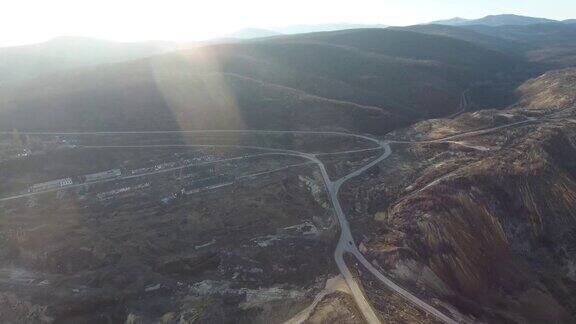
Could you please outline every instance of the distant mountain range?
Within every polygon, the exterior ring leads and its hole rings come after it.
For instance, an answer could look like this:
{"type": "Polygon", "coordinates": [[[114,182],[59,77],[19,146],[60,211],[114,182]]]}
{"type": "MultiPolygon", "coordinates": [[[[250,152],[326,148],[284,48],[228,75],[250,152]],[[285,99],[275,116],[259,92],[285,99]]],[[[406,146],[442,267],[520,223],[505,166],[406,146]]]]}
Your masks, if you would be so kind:
{"type": "MultiPolygon", "coordinates": [[[[386,28],[390,25],[378,24],[362,24],[340,23],[334,23],[330,24],[293,25],[265,28],[248,28],[242,29],[228,35],[220,40],[244,39],[249,39],[284,35],[343,30],[367,28],[386,28]]],[[[555,23],[576,24],[576,19],[570,19],[561,21],[544,18],[532,17],[509,14],[504,14],[500,15],[491,15],[478,19],[468,19],[457,17],[445,20],[434,21],[424,25],[431,24],[453,26],[468,26],[479,25],[496,27],[509,25],[514,26],[525,26],[537,24],[555,23]]]]}
{"type": "Polygon", "coordinates": [[[282,33],[267,29],[253,28],[246,28],[237,31],[233,33],[226,36],[226,38],[239,39],[247,39],[267,37],[282,35],[282,33]]]}
{"type": "Polygon", "coordinates": [[[498,26],[503,26],[510,25],[521,26],[552,23],[575,23],[576,19],[571,19],[562,21],[544,18],[531,17],[507,14],[505,15],[492,15],[477,19],[466,19],[457,17],[445,20],[439,20],[431,22],[430,24],[454,26],[469,26],[473,25],[498,26]]]}
{"type": "Polygon", "coordinates": [[[332,31],[353,29],[366,28],[385,28],[389,25],[377,24],[361,24],[339,23],[334,23],[332,24],[324,24],[302,25],[293,25],[281,27],[276,27],[271,29],[279,33],[286,34],[295,34],[315,32],[332,31]]]}
{"type": "Polygon", "coordinates": [[[331,23],[333,24],[294,25],[266,28],[268,29],[254,28],[245,28],[228,35],[226,38],[248,39],[255,38],[268,37],[282,35],[300,34],[305,33],[320,32],[367,28],[385,28],[389,25],[375,24],[361,24],[339,23],[331,23]]]}
{"type": "MultiPolygon", "coordinates": [[[[39,76],[67,70],[71,70],[104,64],[113,64],[158,55],[169,51],[197,46],[206,46],[226,43],[230,44],[262,38],[273,37],[282,37],[287,35],[358,29],[385,29],[386,25],[368,24],[332,23],[332,24],[298,25],[274,27],[268,29],[254,28],[243,29],[224,37],[202,42],[189,43],[151,42],[128,43],[108,41],[83,37],[61,37],[43,43],[21,46],[0,48],[0,88],[19,82],[28,80],[39,76]]],[[[560,67],[564,67],[576,62],[576,56],[572,52],[571,47],[575,38],[576,19],[557,21],[549,19],[511,15],[496,15],[473,20],[458,18],[433,22],[429,24],[392,28],[459,39],[507,54],[527,56],[533,61],[545,62],[560,67]]]]}
{"type": "MultiPolygon", "coordinates": [[[[224,37],[218,40],[235,40],[250,39],[285,35],[332,31],[367,28],[386,28],[391,26],[382,24],[362,24],[340,23],[333,23],[331,24],[293,25],[265,28],[247,28],[239,30],[224,37]]],[[[462,27],[478,25],[496,27],[511,25],[509,26],[526,26],[538,24],[557,23],[572,24],[576,24],[576,19],[570,19],[562,21],[543,18],[523,16],[511,14],[504,14],[500,15],[491,15],[478,19],[468,19],[457,17],[445,20],[440,20],[431,22],[423,25],[429,25],[433,24],[437,25],[456,26],[462,27]]]]}
{"type": "Polygon", "coordinates": [[[483,25],[490,26],[520,25],[528,25],[548,23],[558,23],[563,22],[568,23],[572,23],[576,22],[574,19],[563,21],[552,20],[552,19],[523,16],[511,14],[504,14],[500,15],[491,15],[478,19],[466,19],[457,17],[451,19],[434,21],[429,24],[435,24],[455,26],[483,25]]]}
{"type": "Polygon", "coordinates": [[[159,54],[176,49],[177,45],[174,43],[159,41],[127,43],[116,42],[84,37],[61,37],[45,42],[36,44],[20,46],[0,48],[0,87],[10,82],[21,81],[45,74],[82,67],[123,62],[159,54]]]}
{"type": "Polygon", "coordinates": [[[566,23],[553,23],[522,25],[514,25],[492,26],[478,24],[455,26],[436,24],[419,25],[404,27],[394,27],[394,29],[400,29],[433,35],[450,37],[477,44],[483,47],[527,60],[538,65],[545,70],[553,68],[563,68],[576,65],[576,23],[564,22],[566,23]]]}

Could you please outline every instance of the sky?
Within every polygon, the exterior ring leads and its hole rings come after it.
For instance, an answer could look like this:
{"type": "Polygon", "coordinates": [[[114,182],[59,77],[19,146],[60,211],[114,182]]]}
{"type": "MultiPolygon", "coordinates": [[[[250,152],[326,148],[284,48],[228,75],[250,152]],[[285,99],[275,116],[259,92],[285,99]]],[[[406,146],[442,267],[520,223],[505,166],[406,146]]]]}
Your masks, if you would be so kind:
{"type": "Polygon", "coordinates": [[[572,0],[359,0],[350,1],[340,0],[290,0],[286,1],[262,0],[164,0],[160,1],[136,0],[3,0],[0,15],[0,46],[11,46],[38,42],[61,36],[82,36],[121,41],[167,40],[172,41],[191,41],[220,37],[243,28],[269,28],[294,24],[349,23],[373,23],[391,25],[408,25],[455,17],[478,18],[491,14],[509,13],[555,19],[576,18],[576,1],[572,0]]]}

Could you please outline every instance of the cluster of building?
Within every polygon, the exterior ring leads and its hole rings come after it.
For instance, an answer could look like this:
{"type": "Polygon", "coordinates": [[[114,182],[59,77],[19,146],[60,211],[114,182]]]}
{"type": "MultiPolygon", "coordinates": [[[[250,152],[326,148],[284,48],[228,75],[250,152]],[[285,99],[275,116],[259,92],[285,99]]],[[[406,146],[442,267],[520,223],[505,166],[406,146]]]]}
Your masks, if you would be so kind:
{"type": "Polygon", "coordinates": [[[76,184],[93,182],[98,181],[119,177],[123,174],[120,169],[113,169],[111,170],[95,173],[73,178],[66,178],[49,181],[35,184],[30,187],[28,191],[33,193],[44,191],[64,188],[76,184]]]}
{"type": "MultiPolygon", "coordinates": [[[[109,170],[75,177],[59,179],[35,184],[28,189],[28,192],[39,192],[57,189],[61,189],[76,184],[80,184],[112,179],[121,177],[123,174],[122,170],[118,169],[113,169],[109,170]]],[[[151,167],[148,167],[127,171],[127,174],[134,175],[170,169],[175,167],[179,164],[176,162],[166,162],[164,163],[158,164],[151,167]]],[[[218,159],[213,156],[208,155],[184,160],[184,166],[188,165],[192,165],[196,163],[210,162],[218,159]]],[[[208,174],[214,174],[215,167],[210,165],[208,174]]],[[[184,178],[181,171],[179,177],[184,178]]]]}
{"type": "Polygon", "coordinates": [[[51,181],[35,184],[31,187],[29,191],[32,192],[39,192],[54,189],[65,187],[73,184],[73,180],[70,178],[65,178],[63,179],[53,180],[51,181]]]}

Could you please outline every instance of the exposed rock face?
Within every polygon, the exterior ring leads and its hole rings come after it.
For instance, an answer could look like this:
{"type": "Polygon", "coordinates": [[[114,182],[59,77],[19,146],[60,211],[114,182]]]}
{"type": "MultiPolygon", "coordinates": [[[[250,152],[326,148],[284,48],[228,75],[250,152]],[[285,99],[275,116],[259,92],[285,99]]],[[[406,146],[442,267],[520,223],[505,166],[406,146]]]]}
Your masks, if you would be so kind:
{"type": "MultiPolygon", "coordinates": [[[[379,166],[380,173],[351,185],[343,193],[344,200],[352,202],[362,199],[363,204],[349,204],[357,232],[364,234],[368,257],[375,260],[398,281],[425,298],[436,297],[454,306],[466,316],[484,321],[527,323],[556,322],[563,323],[574,322],[576,313],[576,282],[574,278],[576,259],[576,126],[571,120],[575,109],[556,110],[550,115],[549,109],[510,109],[505,113],[490,111],[464,115],[454,120],[428,121],[424,132],[414,131],[423,128],[419,125],[406,132],[410,138],[418,133],[422,141],[439,134],[467,132],[479,126],[469,121],[477,117],[484,126],[493,130],[455,138],[444,142],[392,145],[398,157],[379,166]],[[515,124],[525,114],[539,115],[538,120],[515,124]],[[493,128],[503,123],[502,115],[506,116],[511,127],[493,128]]],[[[522,88],[537,87],[552,81],[544,76],[522,88]]],[[[568,105],[562,96],[554,108],[568,105]]],[[[564,76],[569,71],[559,71],[558,75],[564,76]]]]}
{"type": "MultiPolygon", "coordinates": [[[[518,310],[511,304],[512,312],[519,312],[525,320],[568,320],[567,313],[573,312],[572,305],[561,292],[574,289],[574,282],[567,279],[568,267],[576,256],[567,254],[567,245],[574,244],[566,240],[575,227],[574,211],[576,184],[572,175],[575,169],[569,169],[552,162],[559,157],[545,147],[562,139],[566,142],[565,134],[551,134],[544,130],[533,136],[543,135],[543,140],[535,139],[533,143],[525,143],[525,149],[512,155],[490,157],[459,169],[454,177],[443,181],[421,192],[409,196],[393,206],[381,223],[407,235],[390,242],[397,246],[406,246],[417,253],[446,284],[466,298],[489,304],[498,299],[506,304],[506,296],[517,298],[518,310]],[[528,161],[525,152],[531,152],[528,161]]],[[[576,157],[574,149],[568,145],[572,158],[576,157]]]]}

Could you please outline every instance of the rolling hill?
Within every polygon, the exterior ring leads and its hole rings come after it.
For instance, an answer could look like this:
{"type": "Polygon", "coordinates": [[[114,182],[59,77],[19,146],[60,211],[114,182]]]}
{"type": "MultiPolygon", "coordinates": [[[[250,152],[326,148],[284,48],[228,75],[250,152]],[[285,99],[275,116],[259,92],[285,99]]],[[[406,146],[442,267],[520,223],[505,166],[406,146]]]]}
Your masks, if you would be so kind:
{"type": "Polygon", "coordinates": [[[226,36],[224,39],[230,38],[231,39],[251,39],[284,35],[288,35],[308,33],[322,32],[370,28],[387,28],[387,25],[377,24],[362,24],[340,23],[333,23],[331,24],[308,24],[292,25],[271,27],[266,29],[258,28],[245,28],[237,31],[226,36]]]}
{"type": "Polygon", "coordinates": [[[576,68],[568,68],[566,69],[550,71],[534,79],[528,81],[518,89],[520,99],[516,106],[531,109],[541,109],[545,108],[549,109],[568,108],[576,106],[576,93],[573,92],[576,87],[576,68]]]}
{"type": "Polygon", "coordinates": [[[528,45],[514,40],[504,39],[490,33],[482,33],[463,26],[454,26],[446,24],[428,24],[426,25],[416,25],[404,27],[394,27],[399,29],[427,34],[450,37],[476,44],[480,46],[505,53],[509,55],[520,55],[530,48],[528,45]]]}
{"type": "Polygon", "coordinates": [[[517,61],[501,53],[452,38],[405,31],[382,29],[353,30],[295,35],[231,44],[223,44],[190,49],[124,63],[69,71],[38,78],[12,89],[5,89],[0,109],[0,128],[28,130],[108,130],[229,128],[340,129],[363,132],[382,133],[417,119],[446,115],[457,109],[461,93],[472,83],[490,80],[498,75],[514,71],[517,61]]]}
{"type": "Polygon", "coordinates": [[[281,35],[281,33],[271,30],[267,29],[251,28],[246,28],[237,31],[231,34],[230,34],[226,36],[230,38],[243,39],[247,39],[267,37],[276,36],[281,35]]]}
{"type": "Polygon", "coordinates": [[[567,45],[574,44],[575,36],[576,26],[572,24],[550,23],[545,24],[519,25],[495,26],[490,26],[480,25],[468,26],[465,28],[484,34],[499,37],[508,40],[530,44],[533,48],[547,46],[567,45]]]}
{"type": "Polygon", "coordinates": [[[546,70],[563,68],[573,66],[576,62],[576,24],[552,23],[539,24],[520,26],[503,26],[495,27],[478,25],[466,26],[465,28],[482,34],[500,38],[506,41],[521,44],[524,49],[524,55],[530,61],[543,64],[543,72],[546,70]]]}
{"type": "Polygon", "coordinates": [[[523,25],[512,25],[492,26],[480,24],[460,24],[456,26],[450,26],[446,24],[435,24],[408,26],[400,29],[435,35],[446,36],[466,41],[513,56],[520,57],[519,59],[531,62],[538,73],[543,73],[548,70],[570,67],[576,64],[576,24],[556,22],[548,22],[523,25]]]}
{"type": "Polygon", "coordinates": [[[159,54],[175,48],[175,44],[164,42],[121,43],[81,37],[61,37],[43,43],[13,47],[0,48],[0,86],[33,78],[43,74],[83,67],[104,64],[116,63],[159,54]]]}
{"type": "Polygon", "coordinates": [[[276,27],[270,28],[278,33],[285,34],[295,34],[308,33],[330,31],[334,31],[354,29],[375,28],[385,28],[389,26],[381,24],[363,24],[341,23],[333,23],[331,24],[312,24],[292,25],[276,27]]]}

